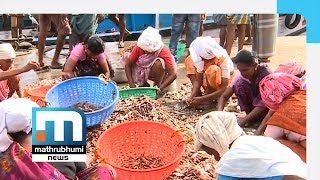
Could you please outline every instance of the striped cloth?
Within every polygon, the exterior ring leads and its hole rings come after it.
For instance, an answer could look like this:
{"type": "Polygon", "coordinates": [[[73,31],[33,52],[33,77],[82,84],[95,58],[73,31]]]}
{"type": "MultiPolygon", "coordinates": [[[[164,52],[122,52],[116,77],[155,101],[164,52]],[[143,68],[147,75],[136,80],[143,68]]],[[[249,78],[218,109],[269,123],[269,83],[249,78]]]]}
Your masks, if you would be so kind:
{"type": "Polygon", "coordinates": [[[7,81],[9,80],[2,80],[4,81],[0,81],[0,102],[8,98],[8,96],[10,91],[7,81]]]}
{"type": "Polygon", "coordinates": [[[242,24],[248,24],[250,23],[250,19],[249,14],[227,14],[227,17],[228,23],[233,24],[237,24],[235,25],[242,24]]]}

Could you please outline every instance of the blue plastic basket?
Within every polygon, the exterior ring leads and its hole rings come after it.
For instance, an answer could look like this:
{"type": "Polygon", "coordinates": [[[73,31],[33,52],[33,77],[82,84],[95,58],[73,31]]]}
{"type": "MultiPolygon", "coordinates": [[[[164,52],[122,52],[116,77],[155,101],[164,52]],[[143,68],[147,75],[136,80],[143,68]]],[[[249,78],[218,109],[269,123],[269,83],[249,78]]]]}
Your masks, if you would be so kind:
{"type": "Polygon", "coordinates": [[[69,107],[77,103],[82,102],[87,102],[94,105],[103,106],[104,108],[93,112],[85,113],[86,119],[86,123],[87,127],[95,125],[100,124],[106,120],[110,116],[114,110],[116,105],[119,98],[119,91],[117,87],[114,83],[110,82],[106,82],[97,77],[85,76],[87,77],[79,77],[70,79],[62,82],[56,85],[50,89],[46,95],[46,101],[50,107],[69,107]]]}

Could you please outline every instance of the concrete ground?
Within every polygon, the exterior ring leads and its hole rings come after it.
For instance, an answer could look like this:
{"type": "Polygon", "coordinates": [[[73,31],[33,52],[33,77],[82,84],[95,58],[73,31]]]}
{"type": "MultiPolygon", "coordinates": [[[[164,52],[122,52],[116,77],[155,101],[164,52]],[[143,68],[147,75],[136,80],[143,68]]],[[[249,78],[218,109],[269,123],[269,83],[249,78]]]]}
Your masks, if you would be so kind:
{"type": "MultiPolygon", "coordinates": [[[[304,65],[306,65],[306,37],[304,33],[299,36],[292,36],[278,37],[276,45],[276,55],[270,58],[271,62],[269,63],[271,68],[275,69],[279,64],[292,59],[302,63],[304,65]]],[[[21,85],[24,86],[38,80],[48,79],[52,79],[60,77],[61,70],[49,70],[51,71],[36,74],[31,72],[22,74],[21,77],[22,80],[21,85]]],[[[16,65],[19,67],[27,63],[28,61],[33,60],[38,61],[37,52],[35,48],[32,50],[17,51],[17,57],[14,63],[16,65]]],[[[113,64],[117,64],[120,58],[118,54],[119,50],[117,46],[117,42],[107,42],[106,45],[106,53],[110,59],[113,64]]],[[[179,87],[180,83],[187,81],[184,68],[183,59],[187,54],[187,50],[186,50],[178,65],[178,78],[174,84],[168,89],[173,90],[179,87]]],[[[204,36],[211,36],[215,38],[219,41],[218,36],[219,32],[218,28],[213,30],[208,30],[204,32],[204,36]]],[[[45,62],[49,66],[54,53],[54,49],[47,52],[45,58],[45,62]]],[[[65,54],[67,54],[68,50],[64,49],[60,57],[60,62],[63,63],[65,62],[66,58],[65,54]]],[[[231,55],[231,57],[235,56],[237,52],[237,42],[235,40],[231,55]]],[[[126,46],[135,43],[133,40],[129,42],[125,42],[126,46]]],[[[162,41],[169,41],[171,37],[164,37],[162,41]]],[[[246,45],[248,46],[244,46],[245,49],[251,50],[251,45],[246,45]]]]}

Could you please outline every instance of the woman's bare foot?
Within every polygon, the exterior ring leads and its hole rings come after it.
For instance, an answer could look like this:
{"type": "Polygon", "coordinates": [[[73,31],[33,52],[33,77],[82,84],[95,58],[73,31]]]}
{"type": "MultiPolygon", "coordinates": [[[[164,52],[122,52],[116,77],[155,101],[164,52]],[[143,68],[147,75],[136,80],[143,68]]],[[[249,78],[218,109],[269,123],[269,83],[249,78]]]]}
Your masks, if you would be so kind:
{"type": "Polygon", "coordinates": [[[58,62],[56,63],[51,63],[51,64],[50,68],[53,69],[62,69],[63,67],[63,65],[58,62]]]}
{"type": "Polygon", "coordinates": [[[44,72],[49,71],[49,66],[41,65],[43,66],[39,65],[41,66],[36,70],[35,71],[39,73],[40,72],[44,72]]]}
{"type": "Polygon", "coordinates": [[[244,45],[252,45],[252,39],[247,39],[244,43],[244,45]]]}
{"type": "Polygon", "coordinates": [[[120,48],[124,48],[125,46],[123,41],[120,41],[118,47],[120,48]]]}

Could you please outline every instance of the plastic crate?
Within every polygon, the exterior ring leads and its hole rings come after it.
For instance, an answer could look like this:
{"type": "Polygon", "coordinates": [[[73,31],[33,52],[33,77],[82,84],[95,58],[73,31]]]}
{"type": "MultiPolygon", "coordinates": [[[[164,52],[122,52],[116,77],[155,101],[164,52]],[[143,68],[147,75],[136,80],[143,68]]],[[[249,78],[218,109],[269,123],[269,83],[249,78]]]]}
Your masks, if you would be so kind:
{"type": "Polygon", "coordinates": [[[153,99],[155,99],[157,94],[158,89],[154,87],[139,87],[135,88],[131,88],[119,90],[119,94],[120,98],[125,99],[125,98],[134,97],[138,97],[142,95],[145,95],[153,99]]]}

